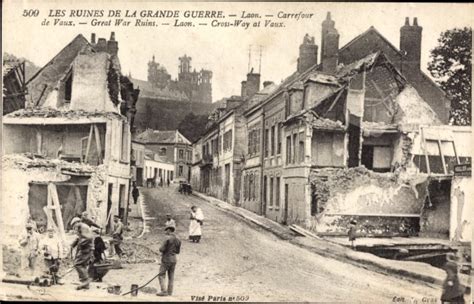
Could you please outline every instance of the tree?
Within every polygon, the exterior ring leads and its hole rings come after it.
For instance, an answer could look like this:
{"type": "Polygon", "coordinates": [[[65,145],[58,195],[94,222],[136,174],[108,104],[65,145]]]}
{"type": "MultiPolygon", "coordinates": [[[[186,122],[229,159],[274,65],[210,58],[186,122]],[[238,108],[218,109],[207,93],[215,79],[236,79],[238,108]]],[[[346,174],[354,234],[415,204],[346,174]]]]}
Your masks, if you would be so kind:
{"type": "Polygon", "coordinates": [[[178,126],[178,130],[188,139],[193,142],[200,136],[204,133],[206,126],[208,120],[207,115],[196,115],[190,111],[183,119],[178,126]]]}
{"type": "Polygon", "coordinates": [[[461,29],[456,28],[442,32],[438,40],[439,45],[431,51],[431,60],[428,65],[428,69],[437,82],[446,93],[451,100],[451,105],[450,122],[455,125],[471,125],[471,111],[472,107],[471,92],[471,82],[472,68],[471,64],[472,44],[472,29],[465,27],[461,29]]]}

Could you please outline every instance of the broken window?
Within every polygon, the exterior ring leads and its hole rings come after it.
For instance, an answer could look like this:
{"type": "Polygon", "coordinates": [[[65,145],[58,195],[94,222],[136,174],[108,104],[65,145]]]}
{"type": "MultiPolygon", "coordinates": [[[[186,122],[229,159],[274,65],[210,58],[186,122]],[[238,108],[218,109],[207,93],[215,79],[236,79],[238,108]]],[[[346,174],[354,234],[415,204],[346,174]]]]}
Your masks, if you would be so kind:
{"type": "Polygon", "coordinates": [[[280,154],[281,152],[281,146],[282,142],[281,144],[282,130],[281,123],[278,123],[277,132],[277,149],[276,154],[280,154]]]}
{"type": "Polygon", "coordinates": [[[70,75],[67,78],[65,82],[65,86],[64,97],[65,103],[70,103],[72,94],[72,84],[73,74],[71,69],[70,75]]]}
{"type": "Polygon", "coordinates": [[[264,152],[265,157],[268,157],[269,151],[269,129],[265,129],[264,142],[265,148],[265,152],[264,152]]]}
{"type": "Polygon", "coordinates": [[[293,149],[294,149],[291,160],[292,163],[296,163],[297,153],[298,153],[297,144],[297,138],[298,134],[293,134],[293,149]]]}
{"type": "Polygon", "coordinates": [[[323,167],[327,166],[332,167],[342,167],[344,164],[344,134],[337,132],[332,132],[314,131],[313,133],[311,150],[312,160],[312,164],[319,167],[323,167]]]}
{"type": "Polygon", "coordinates": [[[273,181],[274,183],[274,178],[272,177],[270,177],[270,181],[269,192],[270,190],[269,197],[269,206],[271,207],[273,206],[274,188],[273,181]]]}
{"type": "Polygon", "coordinates": [[[377,172],[389,172],[391,167],[392,151],[391,146],[363,145],[362,150],[362,164],[368,169],[373,170],[377,172]]]}
{"type": "Polygon", "coordinates": [[[291,145],[291,135],[289,136],[287,136],[286,145],[287,150],[286,152],[287,156],[286,159],[286,163],[289,164],[291,163],[292,146],[291,145]]]}
{"type": "Polygon", "coordinates": [[[162,156],[166,155],[167,149],[165,147],[161,147],[163,148],[160,148],[159,153],[160,156],[162,156]]]}
{"type": "Polygon", "coordinates": [[[299,136],[299,150],[298,148],[299,154],[299,162],[302,163],[305,161],[305,156],[304,133],[300,133],[299,136]]]}
{"type": "Polygon", "coordinates": [[[275,204],[276,208],[279,208],[280,204],[280,177],[277,177],[276,180],[276,186],[275,184],[276,192],[276,199],[275,204]]]}
{"type": "Polygon", "coordinates": [[[270,149],[270,153],[272,156],[275,155],[275,125],[271,127],[271,134],[270,149]]]}
{"type": "Polygon", "coordinates": [[[263,201],[265,205],[267,202],[267,176],[264,176],[263,191],[263,201]]]}

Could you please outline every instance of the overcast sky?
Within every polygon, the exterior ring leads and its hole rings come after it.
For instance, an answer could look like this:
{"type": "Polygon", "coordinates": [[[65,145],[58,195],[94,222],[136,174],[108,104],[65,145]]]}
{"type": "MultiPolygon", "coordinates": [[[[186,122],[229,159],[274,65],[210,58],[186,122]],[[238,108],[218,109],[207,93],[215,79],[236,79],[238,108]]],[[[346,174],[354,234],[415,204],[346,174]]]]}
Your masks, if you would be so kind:
{"type": "MultiPolygon", "coordinates": [[[[473,24],[473,4],[449,4],[341,3],[254,3],[220,2],[178,3],[130,1],[123,3],[119,1],[84,1],[80,4],[66,1],[10,1],[4,4],[2,39],[3,51],[28,59],[40,66],[44,65],[78,34],[83,34],[88,40],[93,31],[100,37],[108,38],[113,30],[119,43],[119,55],[124,75],[130,72],[133,77],[146,80],[147,74],[147,63],[154,54],[157,61],[165,66],[173,78],[177,78],[178,64],[178,57],[184,54],[192,57],[192,66],[197,69],[205,68],[213,71],[213,101],[226,96],[240,94],[240,84],[248,71],[249,53],[249,45],[253,46],[252,65],[257,71],[259,67],[258,45],[264,46],[261,67],[261,79],[279,82],[295,70],[299,47],[306,32],[315,37],[316,44],[320,45],[321,23],[329,10],[340,34],[340,43],[341,47],[372,25],[397,47],[399,47],[400,26],[404,23],[405,17],[418,17],[418,24],[423,27],[421,65],[425,72],[429,56],[429,51],[435,47],[440,33],[451,28],[469,26],[473,24]],[[250,28],[246,30],[239,28],[213,28],[209,26],[197,26],[190,28],[180,28],[168,26],[154,27],[93,27],[89,25],[77,25],[73,27],[45,27],[39,26],[49,10],[54,8],[65,9],[88,9],[157,10],[161,9],[186,10],[222,10],[226,16],[230,14],[240,15],[244,11],[265,15],[276,14],[280,11],[291,13],[305,12],[314,14],[313,18],[296,21],[280,19],[287,24],[284,28],[250,28]],[[36,18],[21,17],[24,9],[38,9],[40,13],[36,18]]],[[[230,21],[234,18],[226,18],[219,21],[230,21]]],[[[203,19],[202,22],[210,22],[212,19],[203,19]]],[[[91,17],[83,21],[91,21],[91,17]]]]}

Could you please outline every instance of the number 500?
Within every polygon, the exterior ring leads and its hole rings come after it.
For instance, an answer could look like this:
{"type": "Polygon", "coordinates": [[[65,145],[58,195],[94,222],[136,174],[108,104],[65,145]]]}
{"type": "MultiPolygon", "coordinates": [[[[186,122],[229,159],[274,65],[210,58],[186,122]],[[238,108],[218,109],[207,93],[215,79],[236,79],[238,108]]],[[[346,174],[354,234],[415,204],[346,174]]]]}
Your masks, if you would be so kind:
{"type": "Polygon", "coordinates": [[[23,13],[23,17],[37,17],[39,14],[39,10],[35,9],[32,9],[28,10],[24,10],[23,13]]]}

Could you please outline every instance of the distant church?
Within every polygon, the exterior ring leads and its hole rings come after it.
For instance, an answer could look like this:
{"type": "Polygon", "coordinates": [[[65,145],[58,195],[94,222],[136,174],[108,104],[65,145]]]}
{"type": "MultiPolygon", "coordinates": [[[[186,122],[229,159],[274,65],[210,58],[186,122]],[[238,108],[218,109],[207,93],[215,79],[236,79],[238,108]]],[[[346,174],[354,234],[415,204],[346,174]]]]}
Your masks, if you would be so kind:
{"type": "Polygon", "coordinates": [[[172,80],[171,75],[167,72],[166,68],[155,61],[155,56],[153,56],[151,61],[148,62],[148,75],[147,79],[149,84],[156,90],[162,90],[166,89],[170,91],[177,91],[183,93],[191,102],[212,103],[212,71],[203,69],[198,72],[195,69],[191,72],[191,57],[185,55],[180,57],[178,80],[172,80]]]}

